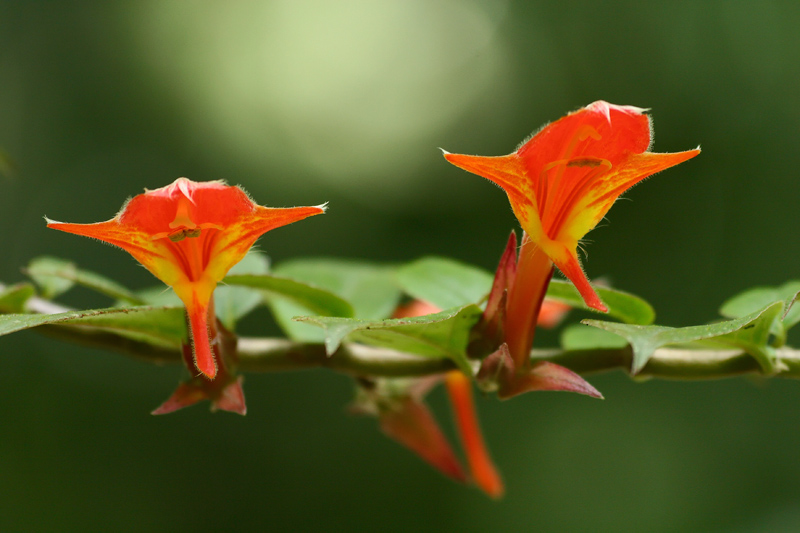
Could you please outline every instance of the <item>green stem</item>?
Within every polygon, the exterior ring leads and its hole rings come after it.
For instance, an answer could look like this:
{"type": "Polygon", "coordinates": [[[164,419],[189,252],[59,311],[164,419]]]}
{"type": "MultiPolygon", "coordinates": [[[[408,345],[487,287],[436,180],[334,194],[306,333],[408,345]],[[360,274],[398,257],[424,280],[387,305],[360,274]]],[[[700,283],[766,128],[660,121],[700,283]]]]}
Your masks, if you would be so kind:
{"type": "MultiPolygon", "coordinates": [[[[442,373],[455,368],[450,360],[423,357],[357,344],[344,344],[331,356],[327,356],[323,344],[294,342],[286,339],[242,337],[238,339],[239,370],[247,372],[273,372],[325,368],[350,375],[380,377],[415,377],[442,373]]],[[[745,374],[762,374],[760,366],[753,357],[740,350],[693,350],[670,348],[661,348],[656,351],[637,377],[685,380],[729,378],[745,374]]],[[[157,364],[182,363],[181,346],[172,348],[153,345],[94,328],[64,325],[40,326],[37,330],[53,337],[126,354],[157,364]]],[[[531,352],[531,363],[550,361],[582,374],[621,370],[628,373],[632,363],[632,351],[627,347],[620,349],[577,350],[536,349],[531,352]]],[[[776,349],[777,364],[784,364],[787,369],[776,376],[800,379],[800,350],[784,346],[776,349]]],[[[37,312],[57,313],[68,309],[38,298],[32,298],[29,302],[30,307],[37,312]]]]}
{"type": "MultiPolygon", "coordinates": [[[[321,345],[294,343],[286,340],[241,338],[238,344],[242,371],[268,372],[323,367],[349,374],[385,377],[420,376],[439,373],[455,368],[449,360],[425,358],[357,344],[344,345],[334,355],[327,357],[321,345]]],[[[760,366],[749,354],[738,350],[692,350],[663,348],[656,351],[646,366],[636,377],[691,380],[698,379],[717,379],[748,374],[761,374],[760,366]]],[[[633,357],[629,348],[610,350],[532,350],[531,362],[548,361],[561,365],[581,374],[597,373],[615,370],[629,371],[633,357]]],[[[800,378],[800,350],[782,348],[777,351],[778,360],[784,363],[788,369],[777,376],[800,378]]]]}
{"type": "MultiPolygon", "coordinates": [[[[238,341],[239,370],[246,372],[274,372],[324,368],[351,375],[381,377],[415,377],[442,373],[455,368],[450,360],[416,356],[385,349],[356,344],[345,344],[331,356],[327,356],[323,344],[296,342],[284,339],[242,337],[238,341]]],[[[637,378],[656,378],[682,380],[715,379],[762,373],[756,360],[741,350],[692,350],[669,348],[657,349],[637,378]]],[[[158,364],[181,362],[180,347],[171,349],[129,339],[110,333],[80,327],[58,326],[43,326],[38,329],[54,337],[123,353],[158,364]]],[[[580,374],[587,374],[618,370],[629,372],[632,360],[631,350],[627,347],[620,349],[583,350],[536,349],[531,352],[531,362],[548,361],[564,366],[580,374]]],[[[776,375],[782,377],[800,378],[800,350],[783,347],[776,350],[777,359],[788,369],[776,375]]]]}

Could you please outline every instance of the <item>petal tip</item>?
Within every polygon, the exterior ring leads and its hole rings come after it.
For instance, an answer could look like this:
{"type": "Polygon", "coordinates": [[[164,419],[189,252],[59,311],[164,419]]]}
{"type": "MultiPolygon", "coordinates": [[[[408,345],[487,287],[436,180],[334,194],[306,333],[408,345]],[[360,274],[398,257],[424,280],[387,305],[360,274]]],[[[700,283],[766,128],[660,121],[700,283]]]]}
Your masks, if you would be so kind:
{"type": "Polygon", "coordinates": [[[640,115],[650,111],[650,108],[645,108],[629,105],[616,105],[603,100],[598,100],[586,106],[586,109],[592,111],[601,113],[606,116],[610,123],[610,114],[611,110],[614,110],[630,114],[640,115]]]}
{"type": "Polygon", "coordinates": [[[207,379],[212,380],[216,379],[217,372],[217,368],[216,363],[213,358],[206,358],[197,358],[195,363],[196,367],[207,379]]]}
{"type": "Polygon", "coordinates": [[[54,225],[63,224],[63,222],[58,221],[48,218],[45,214],[44,218],[47,227],[51,227],[54,225]]]}

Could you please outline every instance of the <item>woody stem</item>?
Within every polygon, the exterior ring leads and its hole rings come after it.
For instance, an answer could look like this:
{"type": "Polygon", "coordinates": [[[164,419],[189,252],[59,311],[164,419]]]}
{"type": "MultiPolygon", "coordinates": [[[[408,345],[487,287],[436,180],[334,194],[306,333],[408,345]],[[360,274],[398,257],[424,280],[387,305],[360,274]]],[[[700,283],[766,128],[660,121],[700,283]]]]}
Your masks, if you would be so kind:
{"type": "MultiPolygon", "coordinates": [[[[282,372],[318,368],[327,368],[347,375],[381,377],[416,377],[441,374],[456,368],[450,359],[441,359],[403,354],[393,350],[350,343],[343,344],[332,356],[328,356],[322,343],[303,343],[281,338],[238,337],[239,370],[246,372],[282,372]]],[[[728,349],[696,349],[660,348],[655,351],[645,367],[638,373],[636,377],[682,380],[723,379],[749,374],[763,375],[763,371],[754,358],[742,350],[728,349]]],[[[35,329],[52,337],[130,355],[155,364],[179,363],[181,359],[180,346],[168,347],[134,339],[98,329],[78,326],[45,325],[35,329]]],[[[557,349],[535,349],[530,353],[531,363],[546,361],[558,364],[582,375],[617,370],[630,371],[633,351],[628,347],[615,349],[565,350],[557,349]]],[[[783,347],[776,350],[776,359],[788,368],[774,377],[800,379],[800,349],[783,347]]],[[[52,310],[35,299],[37,311],[52,310]]]]}
{"type": "MultiPolygon", "coordinates": [[[[440,374],[456,369],[452,360],[418,356],[400,353],[393,350],[346,342],[330,357],[322,343],[301,343],[282,338],[238,337],[237,349],[240,370],[246,372],[270,372],[293,371],[315,368],[326,368],[348,375],[380,377],[415,377],[440,374]]],[[[749,374],[764,375],[762,368],[754,358],[742,350],[730,349],[702,349],[658,348],[636,377],[681,380],[723,379],[749,374]]],[[[35,329],[55,338],[130,355],[155,364],[180,363],[182,350],[179,345],[171,347],[135,339],[97,328],[62,325],[44,325],[35,329]]],[[[630,345],[623,348],[575,350],[549,349],[535,349],[530,352],[530,363],[548,361],[565,367],[581,375],[616,370],[630,371],[633,355],[630,345]]],[[[787,368],[778,374],[766,377],[800,378],[800,350],[785,345],[775,351],[776,360],[787,368]]],[[[31,312],[50,314],[65,312],[71,309],[34,296],[27,302],[31,312]]]]}

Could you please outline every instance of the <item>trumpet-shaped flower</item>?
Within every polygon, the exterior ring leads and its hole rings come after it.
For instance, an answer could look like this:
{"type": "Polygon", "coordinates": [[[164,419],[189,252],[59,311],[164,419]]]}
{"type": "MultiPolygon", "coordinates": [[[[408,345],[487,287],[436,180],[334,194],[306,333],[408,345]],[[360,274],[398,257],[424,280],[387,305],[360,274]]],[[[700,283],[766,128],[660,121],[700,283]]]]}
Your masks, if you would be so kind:
{"type": "Polygon", "coordinates": [[[212,298],[214,289],[231,267],[240,261],[259,237],[270,230],[324,212],[324,207],[268,208],[255,204],[241,188],[218,181],[197,183],[185,178],[179,178],[170,185],[138,195],[129,200],[115,217],[109,221],[91,224],[60,223],[47,219],[48,227],[101,240],[124,249],[159,279],[171,287],[185,304],[191,333],[194,366],[209,379],[214,379],[218,369],[209,335],[210,320],[214,321],[212,298]]]}
{"type": "Polygon", "coordinates": [[[648,151],[651,144],[651,123],[643,109],[631,106],[618,106],[599,100],[546,126],[509,155],[496,157],[473,156],[445,153],[445,158],[454,165],[488,179],[503,188],[525,233],[514,276],[504,275],[508,289],[505,310],[504,338],[517,371],[524,374],[530,369],[528,356],[539,311],[555,264],[575,286],[588,306],[604,312],[608,310],[587,279],[577,255],[579,241],[599,223],[619,196],[644,178],[696,156],[700,149],[676,153],[653,153],[648,151]]]}
{"type": "Polygon", "coordinates": [[[547,125],[510,155],[497,157],[483,157],[445,153],[445,158],[456,166],[489,179],[504,189],[508,196],[513,210],[523,229],[530,238],[573,283],[589,306],[602,311],[607,310],[583,273],[577,254],[578,243],[602,219],[619,196],[644,178],[696,156],[700,149],[676,153],[650,153],[651,129],[649,116],[642,109],[631,106],[619,106],[600,100],[547,125]]]}

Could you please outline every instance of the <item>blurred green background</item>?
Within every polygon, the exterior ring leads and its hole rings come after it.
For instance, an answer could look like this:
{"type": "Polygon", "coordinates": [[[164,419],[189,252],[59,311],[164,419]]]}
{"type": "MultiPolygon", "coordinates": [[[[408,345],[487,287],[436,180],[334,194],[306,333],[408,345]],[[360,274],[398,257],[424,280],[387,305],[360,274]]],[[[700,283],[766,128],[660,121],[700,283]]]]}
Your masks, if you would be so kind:
{"type": "MultiPolygon", "coordinates": [[[[653,109],[656,151],[678,151],[702,145],[702,156],[635,187],[588,238],[587,272],[653,301],[663,325],[687,325],[714,319],[723,299],[749,286],[776,284],[800,275],[800,241],[793,236],[800,192],[795,156],[800,142],[800,5],[795,1],[566,2],[562,1],[445,0],[188,2],[145,0],[136,2],[0,2],[0,146],[14,164],[0,175],[0,281],[21,281],[20,267],[39,254],[60,255],[140,289],[155,281],[125,253],[95,242],[46,230],[42,216],[76,223],[111,219],[126,197],[185,176],[195,180],[225,179],[245,187],[259,203],[274,206],[331,204],[328,214],[268,234],[259,244],[276,262],[299,256],[333,256],[404,262],[426,254],[441,254],[492,269],[515,222],[502,191],[445,163],[438,150],[502,156],[542,124],[598,99],[653,109]]],[[[602,402],[563,393],[534,393],[503,403],[490,399],[479,402],[484,429],[508,487],[499,503],[448,481],[377,431],[375,421],[343,413],[352,393],[348,380],[325,371],[246,377],[247,417],[209,413],[201,406],[160,418],[147,414],[169,395],[183,374],[178,367],[159,368],[110,353],[67,345],[28,332],[0,338],[3,370],[0,374],[0,529],[45,531],[364,530],[399,531],[800,531],[800,385],[793,381],[737,379],[709,383],[633,382],[620,373],[595,376],[591,381],[608,398],[602,402]]],[[[77,289],[65,298],[70,305],[96,307],[107,303],[77,289]]],[[[432,399],[443,420],[449,416],[440,390],[432,399]]],[[[261,333],[264,313],[247,322],[248,333],[261,333]]]]}

